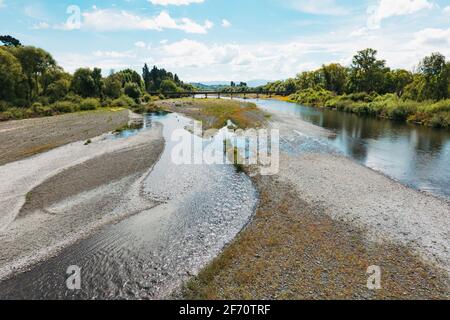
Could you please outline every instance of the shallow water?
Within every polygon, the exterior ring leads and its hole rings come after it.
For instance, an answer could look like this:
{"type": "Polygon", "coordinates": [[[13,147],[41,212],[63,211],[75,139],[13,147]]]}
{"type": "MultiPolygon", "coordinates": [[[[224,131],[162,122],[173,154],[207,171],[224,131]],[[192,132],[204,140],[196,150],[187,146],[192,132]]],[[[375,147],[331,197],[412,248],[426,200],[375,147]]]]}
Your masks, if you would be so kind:
{"type": "MultiPolygon", "coordinates": [[[[32,270],[0,283],[0,298],[5,299],[19,298],[34,299],[157,299],[166,297],[184,281],[197,272],[221,252],[224,246],[233,239],[249,220],[255,209],[257,202],[257,194],[250,180],[245,174],[239,173],[230,165],[175,165],[170,157],[176,142],[171,141],[172,131],[189,126],[190,120],[175,114],[149,116],[144,123],[144,127],[151,127],[155,121],[164,124],[163,134],[166,141],[166,147],[159,161],[143,183],[142,188],[145,197],[162,204],[153,209],[141,212],[115,225],[106,227],[91,237],[63,250],[61,254],[36,266],[32,270]],[[66,286],[66,269],[72,265],[81,266],[81,290],[75,291],[68,290],[66,286]]],[[[120,133],[124,137],[138,133],[138,129],[120,133]]],[[[191,135],[193,139],[199,139],[191,135]]]]}
{"type": "Polygon", "coordinates": [[[360,116],[337,111],[308,107],[297,104],[274,100],[250,100],[245,101],[255,102],[260,108],[276,114],[286,114],[329,130],[336,134],[332,138],[322,139],[315,137],[315,143],[310,143],[309,149],[314,151],[333,150],[355,159],[362,164],[380,172],[404,184],[419,190],[424,191],[443,198],[450,199],[450,131],[430,128],[386,120],[360,116]]]}

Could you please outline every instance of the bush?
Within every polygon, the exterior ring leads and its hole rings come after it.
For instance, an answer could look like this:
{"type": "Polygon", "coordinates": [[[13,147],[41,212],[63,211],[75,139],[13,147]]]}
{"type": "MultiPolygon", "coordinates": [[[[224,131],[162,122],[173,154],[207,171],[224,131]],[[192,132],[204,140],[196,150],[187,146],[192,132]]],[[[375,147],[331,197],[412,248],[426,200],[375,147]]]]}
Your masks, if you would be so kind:
{"type": "Polygon", "coordinates": [[[124,92],[128,97],[133,98],[136,102],[141,96],[141,90],[139,86],[135,83],[129,82],[130,83],[126,83],[124,88],[124,92]]]}
{"type": "Polygon", "coordinates": [[[4,112],[5,111],[12,106],[7,102],[5,101],[0,101],[0,112],[4,112]]]}
{"type": "Polygon", "coordinates": [[[310,89],[303,90],[298,92],[292,96],[292,100],[309,106],[324,107],[329,100],[334,99],[332,98],[336,96],[331,92],[324,89],[314,89],[308,88],[310,89]]]}
{"type": "Polygon", "coordinates": [[[112,107],[133,108],[136,104],[135,101],[131,98],[125,95],[123,95],[117,99],[113,100],[111,104],[112,107]]]}
{"type": "Polygon", "coordinates": [[[109,98],[104,99],[101,103],[101,107],[106,108],[106,107],[110,107],[112,104],[112,102],[113,100],[109,98]]]}
{"type": "Polygon", "coordinates": [[[51,105],[52,110],[56,112],[57,113],[69,113],[74,112],[79,110],[78,105],[70,101],[60,101],[51,105]]]}
{"type": "Polygon", "coordinates": [[[93,98],[87,98],[83,100],[82,100],[80,104],[80,110],[84,111],[91,110],[95,110],[100,107],[100,103],[99,99],[93,98]]]}
{"type": "Polygon", "coordinates": [[[63,100],[72,102],[76,104],[80,104],[82,102],[83,98],[80,96],[73,93],[68,93],[63,100]]]}

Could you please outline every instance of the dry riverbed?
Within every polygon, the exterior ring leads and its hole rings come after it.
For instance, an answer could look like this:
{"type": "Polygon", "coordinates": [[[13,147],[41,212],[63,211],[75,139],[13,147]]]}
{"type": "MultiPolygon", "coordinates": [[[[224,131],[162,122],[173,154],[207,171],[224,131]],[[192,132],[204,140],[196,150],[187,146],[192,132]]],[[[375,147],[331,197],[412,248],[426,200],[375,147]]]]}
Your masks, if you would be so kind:
{"type": "MultiPolygon", "coordinates": [[[[450,207],[448,202],[410,189],[345,157],[326,153],[305,152],[300,154],[288,152],[289,148],[284,148],[281,154],[279,174],[272,176],[259,176],[254,168],[246,168],[261,196],[256,215],[249,225],[226,250],[195,278],[184,287],[181,297],[192,299],[413,299],[448,299],[450,295],[450,245],[449,241],[450,207]],[[368,266],[380,266],[382,274],[380,290],[368,290],[368,266]]],[[[283,143],[297,146],[310,136],[326,136],[332,133],[291,117],[272,116],[272,125],[279,128],[283,143]]]]}
{"type": "Polygon", "coordinates": [[[124,109],[110,110],[109,109],[90,112],[82,112],[50,117],[21,120],[4,122],[0,123],[0,165],[50,150],[59,146],[72,142],[90,139],[106,132],[112,131],[127,124],[129,120],[129,111],[124,109]]]}
{"type": "Polygon", "coordinates": [[[141,198],[141,182],[157,161],[164,148],[160,125],[132,137],[117,139],[112,134],[98,135],[117,129],[137,116],[130,116],[128,109],[115,112],[98,112],[75,114],[58,117],[8,122],[2,125],[0,135],[3,139],[8,140],[9,155],[1,160],[9,163],[0,166],[0,178],[2,182],[0,189],[0,278],[4,278],[58,253],[62,249],[84,237],[89,235],[102,226],[122,219],[127,216],[152,208],[158,204],[141,198]],[[51,146],[52,150],[26,158],[31,147],[35,150],[45,150],[44,146],[51,146]],[[23,145],[17,142],[25,138],[27,134],[34,137],[32,143],[23,145]],[[19,157],[23,157],[19,161],[9,162],[19,157]],[[16,140],[16,145],[9,143],[16,140]]]}

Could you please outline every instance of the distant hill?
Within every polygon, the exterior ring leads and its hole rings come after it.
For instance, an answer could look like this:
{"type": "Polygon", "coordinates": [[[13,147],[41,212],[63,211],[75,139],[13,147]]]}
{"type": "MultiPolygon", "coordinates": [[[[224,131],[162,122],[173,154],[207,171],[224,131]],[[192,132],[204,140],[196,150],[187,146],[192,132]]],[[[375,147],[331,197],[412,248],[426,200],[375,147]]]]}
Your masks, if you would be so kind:
{"type": "Polygon", "coordinates": [[[207,90],[214,91],[218,91],[223,89],[229,86],[229,84],[225,85],[224,84],[218,85],[211,84],[197,83],[190,83],[191,85],[200,90],[204,90],[209,91],[207,90]]]}
{"type": "MultiPolygon", "coordinates": [[[[196,88],[202,90],[220,90],[225,88],[229,86],[231,82],[221,81],[208,81],[210,82],[194,83],[189,83],[192,85],[196,88]]],[[[263,79],[259,80],[254,80],[248,81],[246,82],[249,88],[250,87],[257,87],[265,85],[272,81],[266,80],[261,80],[263,79]]],[[[235,83],[239,83],[241,81],[235,81],[235,83]]]]}

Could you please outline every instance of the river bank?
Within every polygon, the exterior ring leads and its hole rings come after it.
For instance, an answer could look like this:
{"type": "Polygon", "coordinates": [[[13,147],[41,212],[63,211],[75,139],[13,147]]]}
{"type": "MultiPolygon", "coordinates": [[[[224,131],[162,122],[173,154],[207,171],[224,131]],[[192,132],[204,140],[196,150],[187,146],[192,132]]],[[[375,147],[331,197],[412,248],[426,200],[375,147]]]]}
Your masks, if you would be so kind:
{"type": "Polygon", "coordinates": [[[272,116],[272,125],[280,129],[280,134],[283,140],[279,174],[272,177],[259,176],[251,168],[247,169],[261,197],[255,218],[230,246],[196,278],[185,286],[182,296],[188,299],[417,299],[449,299],[450,247],[448,231],[450,206],[448,202],[406,187],[343,156],[319,152],[305,152],[299,146],[310,143],[310,135],[325,137],[334,133],[286,115],[277,115],[272,116]],[[369,266],[379,266],[382,272],[381,290],[368,290],[367,285],[369,266]]]}
{"type": "MultiPolygon", "coordinates": [[[[126,130],[114,137],[113,142],[130,145],[135,143],[133,139],[144,140],[151,144],[151,135],[161,128],[166,145],[158,161],[140,177],[123,179],[96,189],[91,198],[85,195],[60,201],[50,197],[52,186],[67,189],[62,184],[71,176],[71,172],[54,178],[39,189],[33,202],[33,192],[29,199],[31,209],[40,204],[39,198],[48,202],[59,201],[56,205],[49,205],[52,213],[61,214],[59,210],[64,210],[64,216],[79,214],[77,208],[88,210],[95,217],[116,215],[120,221],[107,224],[72,244],[63,248],[54,256],[34,265],[30,270],[21,273],[15,272],[13,277],[0,282],[0,299],[164,299],[204,267],[221,252],[225,245],[233,240],[254,213],[257,202],[257,194],[249,178],[243,173],[237,173],[231,165],[208,165],[176,164],[171,157],[179,142],[171,140],[173,132],[193,125],[191,120],[177,114],[149,114],[143,118],[143,128],[126,130]],[[73,291],[66,288],[66,268],[71,265],[78,265],[82,271],[82,290],[73,291]],[[132,183],[131,187],[126,187],[126,182],[132,183]],[[115,185],[125,186],[119,190],[115,185]]],[[[113,166],[106,158],[105,170],[88,161],[76,170],[84,171],[91,167],[99,171],[97,179],[86,177],[88,184],[98,183],[98,179],[110,175],[107,170],[119,171],[128,170],[113,166]]],[[[204,143],[211,143],[210,139],[205,140],[186,131],[187,135],[204,143]]],[[[67,190],[77,189],[81,186],[78,181],[74,181],[75,185],[67,190]]],[[[117,166],[133,167],[128,163],[118,162],[117,166]]],[[[37,246],[42,239],[34,238],[37,246]]],[[[11,243],[9,248],[14,248],[15,243],[11,243]]],[[[25,217],[31,217],[27,211],[25,217]]],[[[136,150],[140,155],[143,150],[136,150]]]]}
{"type": "MultiPolygon", "coordinates": [[[[0,188],[2,210],[0,217],[0,278],[4,278],[57,254],[62,249],[91,234],[101,226],[115,222],[142,210],[154,207],[157,203],[140,198],[140,190],[139,183],[158,159],[164,147],[164,141],[161,134],[161,127],[156,126],[150,130],[129,138],[115,139],[113,134],[97,135],[116,129],[118,124],[128,123],[131,119],[128,109],[115,113],[85,113],[77,115],[73,114],[59,117],[9,122],[2,124],[10,129],[1,133],[13,141],[18,141],[26,134],[32,134],[36,136],[32,142],[38,151],[40,145],[64,145],[42,153],[0,166],[0,176],[3,183],[0,188]],[[90,143],[84,142],[87,137],[90,143]]],[[[24,154],[25,147],[19,143],[15,147],[10,145],[8,150],[13,157],[4,159],[9,160],[24,154]]]]}
{"type": "Polygon", "coordinates": [[[0,166],[7,163],[25,158],[72,142],[86,140],[114,130],[127,124],[130,120],[130,112],[126,109],[110,109],[87,112],[81,112],[50,117],[0,122],[0,135],[2,143],[0,145],[0,166]]]}

